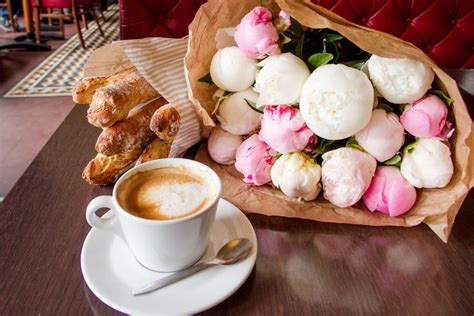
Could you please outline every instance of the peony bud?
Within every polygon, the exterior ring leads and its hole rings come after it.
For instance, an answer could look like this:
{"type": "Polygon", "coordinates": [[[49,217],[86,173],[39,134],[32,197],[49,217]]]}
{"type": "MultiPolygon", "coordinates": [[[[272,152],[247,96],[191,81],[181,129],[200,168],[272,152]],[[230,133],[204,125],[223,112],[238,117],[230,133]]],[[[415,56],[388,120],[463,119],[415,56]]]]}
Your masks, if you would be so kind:
{"type": "Polygon", "coordinates": [[[279,33],[286,31],[291,25],[291,19],[289,14],[282,10],[281,10],[278,15],[278,17],[275,21],[275,26],[277,30],[278,34],[279,33]]]}
{"type": "Polygon", "coordinates": [[[244,175],[243,181],[248,184],[257,185],[257,186],[265,184],[271,181],[271,177],[270,173],[272,161],[272,156],[275,154],[267,144],[259,140],[258,135],[254,134],[244,141],[237,150],[236,155],[236,161],[235,166],[238,171],[244,175]]]}
{"type": "Polygon", "coordinates": [[[368,125],[362,130],[355,134],[355,138],[360,146],[362,146],[365,150],[379,161],[383,162],[394,156],[404,144],[404,129],[399,120],[397,115],[393,113],[388,113],[380,108],[373,111],[371,119],[368,125]]]}
{"type": "Polygon", "coordinates": [[[244,90],[250,87],[254,83],[257,69],[256,60],[246,56],[239,48],[234,46],[235,47],[227,47],[217,51],[215,55],[213,56],[210,67],[210,74],[213,82],[220,88],[227,91],[234,92],[244,90]]]}
{"type": "Polygon", "coordinates": [[[368,66],[370,78],[379,93],[390,102],[398,104],[410,103],[422,97],[430,88],[434,78],[434,73],[430,67],[420,62],[411,59],[403,58],[386,58],[373,55],[369,58],[368,66]]]}
{"type": "Polygon", "coordinates": [[[339,207],[348,207],[358,202],[369,186],[377,164],[375,159],[370,155],[353,148],[344,147],[324,153],[322,157],[323,158],[322,169],[322,181],[324,193],[324,197],[333,204],[339,207]]]}
{"type": "Polygon", "coordinates": [[[405,129],[412,135],[416,137],[436,137],[441,134],[446,123],[446,119],[448,112],[448,108],[438,96],[434,95],[428,95],[416,101],[411,105],[406,108],[401,116],[401,121],[405,129]]]}
{"type": "Polygon", "coordinates": [[[303,85],[310,74],[308,67],[301,59],[290,53],[285,54],[270,56],[257,65],[264,67],[257,73],[254,89],[260,93],[257,103],[257,107],[261,107],[266,105],[295,104],[299,102],[303,85]]]}
{"type": "Polygon", "coordinates": [[[331,140],[337,140],[346,138],[351,136],[362,129],[369,123],[372,113],[374,98],[374,91],[370,82],[366,75],[362,72],[356,69],[340,64],[332,64],[319,67],[312,73],[305,83],[303,87],[300,103],[300,108],[303,119],[311,130],[317,135],[323,138],[331,140]]]}
{"type": "Polygon", "coordinates": [[[403,178],[399,168],[390,166],[379,166],[377,169],[370,185],[363,197],[364,202],[368,209],[372,212],[376,210],[393,217],[398,216],[407,212],[412,208],[416,200],[416,190],[408,181],[403,178]]]}
{"type": "Polygon", "coordinates": [[[276,30],[272,22],[272,14],[268,9],[261,7],[256,7],[243,17],[239,25],[237,25],[234,37],[238,46],[247,56],[260,59],[279,52],[278,42],[279,38],[276,30]]]}
{"type": "Polygon", "coordinates": [[[215,126],[211,131],[210,135],[208,139],[208,151],[211,157],[215,162],[228,165],[229,164],[233,164],[235,160],[237,148],[241,145],[242,141],[242,137],[235,135],[229,133],[223,130],[220,126],[215,126]]]}
{"type": "Polygon", "coordinates": [[[235,135],[246,135],[257,129],[260,125],[261,114],[252,109],[245,100],[247,100],[255,102],[259,95],[249,88],[249,89],[232,94],[224,98],[220,105],[216,116],[221,125],[222,128],[228,132],[235,135]]]}
{"type": "Polygon", "coordinates": [[[286,195],[290,197],[299,198],[309,201],[316,198],[320,190],[321,167],[305,154],[300,152],[300,153],[285,154],[278,158],[271,169],[271,178],[274,185],[278,188],[286,195]]]}
{"type": "Polygon", "coordinates": [[[264,113],[261,118],[261,129],[259,135],[260,140],[264,141],[273,149],[284,154],[301,151],[307,146],[309,142],[313,141],[315,136],[312,132],[306,125],[303,120],[299,111],[295,108],[285,105],[279,106],[265,106],[264,113]]]}
{"type": "Polygon", "coordinates": [[[410,150],[405,150],[400,169],[403,176],[408,181],[414,186],[418,188],[441,188],[446,186],[449,182],[453,174],[454,170],[449,147],[437,139],[431,138],[421,138],[411,146],[414,147],[410,150]]]}

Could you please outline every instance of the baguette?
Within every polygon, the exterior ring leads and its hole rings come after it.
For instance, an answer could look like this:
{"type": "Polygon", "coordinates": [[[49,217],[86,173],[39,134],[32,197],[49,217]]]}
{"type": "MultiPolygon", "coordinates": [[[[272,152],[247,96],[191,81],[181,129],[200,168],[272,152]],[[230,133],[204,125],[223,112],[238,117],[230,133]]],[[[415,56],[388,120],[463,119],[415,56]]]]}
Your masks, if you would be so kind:
{"type": "Polygon", "coordinates": [[[131,151],[111,156],[106,156],[99,153],[86,166],[82,174],[83,179],[89,183],[95,185],[108,185],[114,183],[121,174],[128,170],[141,154],[141,150],[136,149],[131,151]]]}
{"type": "Polygon", "coordinates": [[[83,78],[76,86],[72,94],[73,101],[78,104],[90,104],[92,101],[92,97],[96,90],[108,84],[113,83],[124,82],[130,79],[132,74],[137,72],[136,67],[131,67],[122,70],[110,76],[91,77],[83,78]]]}
{"type": "Polygon", "coordinates": [[[171,147],[171,145],[175,138],[178,132],[180,123],[180,116],[176,109],[172,105],[167,104],[156,110],[150,122],[150,129],[156,134],[157,138],[149,144],[141,155],[137,162],[137,164],[149,161],[168,157],[171,147]]]}
{"type": "Polygon", "coordinates": [[[173,141],[175,137],[178,132],[180,124],[180,116],[177,110],[171,105],[167,104],[156,111],[151,119],[150,124],[150,129],[156,134],[159,139],[170,141],[173,141]]]}
{"type": "Polygon", "coordinates": [[[140,156],[137,161],[137,165],[149,161],[168,157],[171,147],[171,142],[167,141],[164,141],[158,138],[157,137],[154,141],[149,144],[140,156]]]}
{"type": "Polygon", "coordinates": [[[159,96],[158,92],[137,72],[135,72],[127,75],[127,80],[110,83],[103,87],[97,89],[93,95],[87,114],[87,118],[90,124],[103,128],[112,126],[116,122],[120,121],[126,118],[131,110],[138,104],[143,103],[159,96]]]}
{"type": "Polygon", "coordinates": [[[128,118],[115,124],[109,128],[105,128],[99,136],[96,143],[95,148],[97,152],[107,156],[110,156],[130,151],[136,149],[141,151],[152,141],[156,138],[156,135],[149,129],[150,121],[155,111],[166,103],[166,99],[160,98],[149,103],[128,118]]]}

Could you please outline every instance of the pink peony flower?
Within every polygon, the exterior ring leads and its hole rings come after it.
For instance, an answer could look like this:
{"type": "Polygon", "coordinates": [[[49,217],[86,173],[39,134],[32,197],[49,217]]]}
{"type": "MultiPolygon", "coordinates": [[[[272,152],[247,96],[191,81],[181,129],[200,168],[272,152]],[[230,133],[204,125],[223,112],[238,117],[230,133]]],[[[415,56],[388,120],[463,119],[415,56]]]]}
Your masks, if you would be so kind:
{"type": "Polygon", "coordinates": [[[265,142],[273,149],[284,154],[301,151],[309,144],[314,142],[316,137],[310,129],[306,125],[299,111],[295,108],[285,105],[281,105],[277,106],[265,106],[261,121],[261,130],[259,134],[260,140],[265,142]]]}
{"type": "Polygon", "coordinates": [[[276,53],[279,51],[278,41],[279,39],[277,32],[272,22],[272,14],[268,9],[261,7],[256,7],[246,15],[242,19],[239,25],[237,25],[234,37],[239,48],[248,56],[254,58],[263,58],[276,53]]]}
{"type": "Polygon", "coordinates": [[[223,164],[233,164],[235,160],[237,148],[241,145],[242,141],[242,137],[240,136],[234,135],[223,130],[220,126],[215,126],[211,131],[210,135],[208,139],[208,151],[211,157],[215,162],[223,164]]]}
{"type": "Polygon", "coordinates": [[[368,209],[372,212],[376,210],[393,217],[398,216],[407,212],[412,208],[416,200],[416,189],[408,181],[404,179],[400,171],[397,167],[387,166],[380,166],[377,169],[370,185],[363,197],[364,202],[368,209]]]}
{"type": "Polygon", "coordinates": [[[427,95],[416,101],[411,105],[407,107],[401,116],[401,122],[407,132],[416,137],[436,137],[440,135],[445,127],[448,110],[447,106],[444,103],[437,95],[427,95]]]}
{"type": "Polygon", "coordinates": [[[384,110],[380,109],[373,110],[369,124],[363,129],[355,134],[355,138],[359,144],[370,154],[380,162],[384,162],[394,156],[400,149],[404,143],[404,129],[399,120],[398,116],[394,113],[388,113],[384,110]]]}
{"type": "Polygon", "coordinates": [[[275,153],[268,145],[259,139],[258,135],[254,134],[244,141],[237,150],[235,166],[238,171],[244,175],[243,181],[248,184],[255,185],[262,185],[271,181],[271,177],[270,173],[272,161],[272,157],[275,153]]]}
{"type": "Polygon", "coordinates": [[[323,154],[322,171],[322,176],[321,180],[323,185],[324,197],[333,204],[339,207],[348,207],[358,202],[369,187],[373,176],[375,172],[377,163],[375,159],[371,155],[353,148],[346,147],[342,147],[323,154]]]}

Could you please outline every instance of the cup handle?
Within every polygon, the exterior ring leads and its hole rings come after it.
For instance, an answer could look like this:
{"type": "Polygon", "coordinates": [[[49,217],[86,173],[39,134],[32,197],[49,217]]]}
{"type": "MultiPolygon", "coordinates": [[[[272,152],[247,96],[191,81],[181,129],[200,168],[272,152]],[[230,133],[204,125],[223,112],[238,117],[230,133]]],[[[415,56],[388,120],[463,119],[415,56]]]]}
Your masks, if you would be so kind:
{"type": "Polygon", "coordinates": [[[89,225],[96,228],[104,230],[109,231],[115,234],[123,240],[124,240],[122,234],[118,225],[112,196],[105,196],[99,196],[90,201],[87,207],[86,212],[86,219],[89,225]],[[96,211],[101,208],[109,208],[111,212],[111,216],[107,218],[99,217],[96,213],[96,211]]]}

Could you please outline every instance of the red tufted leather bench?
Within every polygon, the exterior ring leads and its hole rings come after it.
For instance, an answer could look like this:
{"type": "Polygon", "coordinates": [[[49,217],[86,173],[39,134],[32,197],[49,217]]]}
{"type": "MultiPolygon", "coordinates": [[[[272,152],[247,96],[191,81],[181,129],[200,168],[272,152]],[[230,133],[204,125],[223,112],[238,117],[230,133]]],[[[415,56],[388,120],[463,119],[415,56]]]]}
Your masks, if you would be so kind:
{"type": "MultiPolygon", "coordinates": [[[[474,68],[474,0],[326,0],[310,0],[323,6],[353,22],[390,33],[412,43],[421,48],[437,63],[443,68],[474,68]]],[[[205,0],[119,0],[120,5],[121,39],[130,39],[156,36],[171,37],[181,37],[187,34],[187,26],[192,20],[196,11],[205,0]]]]}

